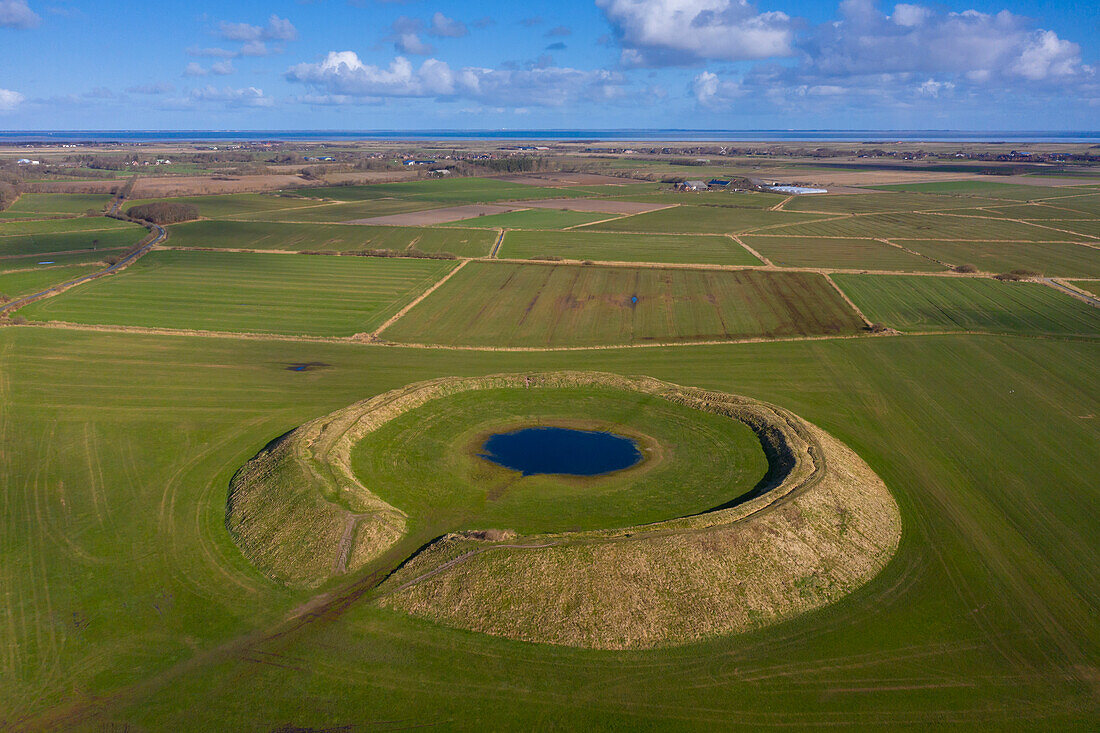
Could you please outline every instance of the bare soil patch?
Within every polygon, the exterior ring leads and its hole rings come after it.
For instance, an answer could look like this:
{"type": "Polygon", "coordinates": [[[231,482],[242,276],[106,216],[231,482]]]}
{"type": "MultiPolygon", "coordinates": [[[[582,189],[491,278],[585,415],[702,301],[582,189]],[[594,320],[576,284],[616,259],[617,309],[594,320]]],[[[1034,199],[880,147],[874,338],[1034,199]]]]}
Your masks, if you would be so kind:
{"type": "Polygon", "coordinates": [[[297,175],[283,174],[213,177],[209,176],[182,176],[174,177],[142,178],[138,180],[131,195],[133,199],[268,191],[309,185],[309,182],[297,175]]]}
{"type": "Polygon", "coordinates": [[[466,205],[366,218],[348,221],[343,223],[352,224],[397,226],[424,226],[464,220],[486,215],[506,213],[524,208],[524,205],[508,204],[504,205],[496,204],[472,204],[466,205]]]}

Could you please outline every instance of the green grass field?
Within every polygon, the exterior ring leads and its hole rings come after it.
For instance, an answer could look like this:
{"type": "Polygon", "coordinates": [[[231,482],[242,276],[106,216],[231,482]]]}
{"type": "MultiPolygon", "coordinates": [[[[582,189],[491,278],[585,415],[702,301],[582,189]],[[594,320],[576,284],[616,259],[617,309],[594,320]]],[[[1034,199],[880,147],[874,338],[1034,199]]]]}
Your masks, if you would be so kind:
{"type": "Polygon", "coordinates": [[[93,229],[92,230],[0,236],[0,257],[80,250],[110,250],[133,247],[148,235],[147,230],[137,225],[127,223],[123,226],[103,230],[93,229]]]}
{"type": "Polygon", "coordinates": [[[95,271],[102,268],[96,265],[73,265],[61,267],[45,267],[13,272],[0,271],[0,294],[11,298],[36,293],[49,287],[95,271]]]}
{"type": "Polygon", "coordinates": [[[1044,285],[1033,283],[1004,283],[989,279],[875,275],[836,275],[832,277],[871,320],[904,331],[986,331],[1010,333],[1100,335],[1100,310],[1044,285]]]}
{"type": "Polygon", "coordinates": [[[71,232],[114,230],[136,230],[142,228],[138,225],[125,221],[104,217],[79,217],[73,218],[26,221],[15,220],[0,222],[0,237],[34,234],[59,234],[71,232]]]}
{"type": "Polygon", "coordinates": [[[884,193],[862,194],[813,195],[797,196],[783,206],[783,210],[795,212],[799,211],[860,214],[888,212],[908,212],[924,210],[950,210],[968,208],[987,203],[1004,203],[993,199],[983,200],[968,196],[939,195],[930,193],[884,193]]]}
{"type": "Polygon", "coordinates": [[[442,398],[404,414],[368,436],[352,450],[352,468],[364,485],[377,488],[378,497],[409,515],[413,521],[412,531],[433,533],[504,526],[524,534],[613,528],[647,523],[708,511],[748,492],[762,479],[769,468],[758,437],[745,424],[629,391],[574,388],[533,393],[525,390],[505,389],[471,392],[442,398]],[[473,439],[480,433],[500,430],[503,426],[541,424],[556,420],[574,421],[595,420],[598,427],[647,436],[661,444],[664,455],[648,459],[656,464],[640,478],[633,472],[582,482],[555,476],[528,476],[518,483],[514,472],[497,467],[476,455],[481,443],[473,439]],[[719,463],[709,459],[716,453],[725,456],[719,463]]]}
{"type": "Polygon", "coordinates": [[[928,271],[945,270],[943,266],[882,242],[869,239],[817,239],[810,237],[794,237],[742,235],[744,242],[777,265],[793,267],[851,268],[856,269],[911,271],[928,271]]]}
{"type": "Polygon", "coordinates": [[[8,599],[0,634],[5,719],[35,729],[63,719],[66,729],[130,725],[143,730],[321,728],[383,720],[490,728],[610,727],[630,721],[658,727],[769,726],[914,727],[1033,730],[1088,728],[1098,712],[1087,669],[1100,653],[1095,572],[1100,556],[1091,466],[1100,460],[1094,366],[1100,354],[1097,343],[1010,337],[937,336],[550,354],[477,353],[8,328],[0,330],[0,386],[4,401],[0,482],[4,487],[1,586],[8,599]],[[763,630],[665,650],[607,653],[520,643],[446,628],[377,607],[367,595],[330,612],[303,617],[293,612],[312,596],[272,585],[243,559],[223,529],[226,486],[235,469],[269,440],[296,425],[358,399],[431,376],[567,367],[640,374],[753,396],[790,408],[855,447],[884,478],[902,507],[905,529],[898,555],[872,583],[832,607],[763,630]],[[331,367],[303,374],[285,370],[293,362],[326,362],[331,367]]]}
{"type": "MultiPolygon", "coordinates": [[[[457,179],[199,198],[205,216],[231,217],[170,226],[169,250],[150,252],[125,270],[20,309],[30,323],[0,321],[0,729],[108,731],[569,730],[1094,730],[1100,715],[1100,494],[1095,477],[1100,460],[1100,309],[1047,285],[938,273],[934,263],[872,239],[882,236],[935,259],[992,270],[1035,269],[1100,296],[1097,250],[1008,216],[1099,233],[1100,189],[1028,186],[983,180],[887,187],[893,192],[795,198],[787,206],[837,207],[838,217],[768,210],[782,195],[630,193],[624,199],[704,202],[574,230],[509,230],[498,256],[739,265],[761,264],[724,233],[790,223],[740,237],[781,269],[733,269],[470,261],[382,258],[295,254],[300,250],[418,247],[482,257],[496,240],[492,228],[350,226],[328,222],[463,203],[577,194],[496,180],[457,179]],[[614,387],[529,389],[522,376],[554,370],[599,370],[745,396],[789,410],[846,443],[884,481],[902,513],[901,545],[880,574],[830,605],[770,625],[751,606],[708,610],[746,612],[759,627],[678,646],[613,652],[525,642],[453,627],[398,610],[389,595],[427,547],[449,531],[605,529],[704,511],[759,482],[763,444],[738,422],[614,387]],[[328,581],[312,589],[273,582],[241,550],[227,528],[228,491],[239,468],[288,431],[358,402],[424,379],[518,374],[509,384],[418,403],[381,402],[371,420],[398,415],[351,447],[351,469],[376,495],[408,513],[408,533],[346,575],[326,557],[317,562],[328,581]],[[656,437],[662,461],[636,480],[514,480],[476,458],[477,437],[488,430],[531,420],[591,421],[656,437]],[[873,335],[827,278],[782,266],[929,271],[923,274],[837,274],[829,276],[870,320],[900,331],[873,335]],[[451,271],[450,278],[372,340],[333,338],[373,331],[451,271]],[[913,214],[949,201],[988,219],[913,214]],[[328,189],[345,204],[310,200],[328,189]],[[221,251],[240,247],[285,251],[259,254],[221,251]]],[[[0,293],[31,292],[81,273],[146,236],[146,229],[101,217],[19,221],[18,212],[0,223],[0,293]]],[[[574,163],[696,178],[788,164],[752,155],[698,168],[657,160],[575,156],[574,163]]],[[[548,597],[546,618],[579,617],[608,600],[593,592],[572,606],[548,597]]],[[[787,501],[771,507],[796,525],[822,518],[787,501]]],[[[810,595],[831,584],[812,575],[775,593],[810,595]]],[[[746,559],[715,538],[707,555],[735,567],[746,559]]],[[[638,602],[665,603],[672,584],[658,577],[638,602]]],[[[642,561],[616,566],[625,581],[653,575],[642,561]]],[[[323,420],[340,436],[377,424],[323,420]]],[[[367,531],[341,515],[332,539],[367,531]]],[[[332,505],[368,513],[333,484],[332,505]]],[[[474,607],[460,582],[449,596],[456,610],[474,607]]],[[[782,549],[803,562],[813,549],[797,539],[782,549]]],[[[750,540],[776,542],[746,522],[734,529],[750,540]]],[[[534,563],[517,594],[547,580],[534,563]]],[[[791,164],[793,180],[816,176],[814,165],[791,164]]],[[[839,504],[821,508],[829,520],[850,516],[839,504]]],[[[303,550],[284,542],[271,549],[282,558],[303,550]]],[[[497,604],[504,620],[513,609],[504,593],[497,604]]],[[[822,569],[844,573],[843,556],[822,569]]]]}
{"type": "Polygon", "coordinates": [[[148,203],[166,201],[195,205],[198,209],[201,217],[214,218],[275,211],[304,205],[306,202],[299,198],[291,196],[268,194],[228,194],[226,195],[217,195],[127,200],[123,205],[123,210],[127,210],[131,207],[148,203]]]}
{"type": "Polygon", "coordinates": [[[1014,242],[946,242],[897,240],[897,243],[926,255],[954,265],[971,264],[986,272],[1003,273],[1018,269],[1032,270],[1046,275],[1067,277],[1072,276],[1088,277],[1100,276],[1100,250],[1079,244],[1063,242],[1022,243],[1014,242]]]}
{"type": "Polygon", "coordinates": [[[109,194],[64,194],[42,193],[24,193],[9,207],[0,213],[0,216],[13,215],[40,214],[47,215],[70,214],[84,214],[87,210],[104,211],[111,198],[109,194]]]}
{"type": "Polygon", "coordinates": [[[614,214],[570,211],[551,209],[529,209],[498,214],[492,214],[439,225],[445,227],[509,228],[537,230],[551,230],[582,225],[613,218],[614,214]]]}
{"type": "Polygon", "coordinates": [[[480,203],[509,200],[577,197],[576,189],[570,190],[526,185],[491,179],[468,177],[458,177],[376,184],[364,186],[331,186],[302,190],[300,195],[330,198],[338,201],[355,202],[389,196],[405,199],[417,199],[451,204],[480,203]]]}
{"type": "Polygon", "coordinates": [[[386,198],[346,203],[320,203],[313,201],[302,203],[297,207],[248,213],[233,216],[232,218],[242,221],[303,222],[342,222],[365,218],[437,208],[445,205],[437,202],[386,198]]]}
{"type": "Polygon", "coordinates": [[[343,336],[372,330],[455,265],[449,261],[218,252],[164,251],[151,253],[121,273],[73,289],[60,296],[34,303],[19,312],[33,320],[60,320],[80,323],[226,331],[343,336]]]}
{"type": "Polygon", "coordinates": [[[819,215],[778,212],[757,209],[711,206],[682,205],[675,207],[631,216],[583,228],[606,231],[665,233],[738,233],[766,226],[789,224],[823,218],[819,215]]]}
{"type": "Polygon", "coordinates": [[[734,265],[757,265],[762,264],[746,250],[728,237],[712,236],[606,233],[574,230],[566,232],[509,231],[506,235],[497,257],[527,259],[548,256],[556,256],[568,259],[602,261],[717,264],[734,265]]]}
{"type": "Polygon", "coordinates": [[[297,251],[358,251],[368,249],[385,249],[404,250],[411,246],[427,252],[449,252],[461,256],[480,257],[488,254],[496,238],[496,233],[470,229],[441,230],[437,228],[415,227],[380,227],[352,225],[279,223],[212,220],[186,223],[170,227],[170,245],[176,247],[262,249],[297,251]]]}
{"type": "Polygon", "coordinates": [[[940,214],[892,213],[843,217],[769,229],[768,233],[803,236],[831,236],[853,238],[881,237],[886,238],[924,239],[1007,240],[1040,241],[1063,241],[1068,237],[1065,233],[1018,222],[940,214]]]}
{"type": "Polygon", "coordinates": [[[819,274],[748,271],[706,271],[675,269],[586,267],[574,265],[536,265],[472,262],[383,333],[385,338],[401,341],[452,345],[565,346],[710,340],[752,337],[855,333],[863,323],[819,274]]]}

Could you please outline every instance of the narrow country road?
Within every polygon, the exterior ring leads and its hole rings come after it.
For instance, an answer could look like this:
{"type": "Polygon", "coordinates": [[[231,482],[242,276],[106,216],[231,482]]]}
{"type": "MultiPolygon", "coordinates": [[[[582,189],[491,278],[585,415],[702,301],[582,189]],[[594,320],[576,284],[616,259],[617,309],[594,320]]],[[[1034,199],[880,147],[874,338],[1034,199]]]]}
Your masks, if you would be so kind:
{"type": "Polygon", "coordinates": [[[166,238],[166,231],[162,226],[150,223],[151,231],[156,232],[156,236],[149,242],[128,254],[118,262],[102,270],[82,276],[73,280],[58,284],[39,292],[22,297],[0,306],[0,316],[5,316],[34,301],[55,295],[69,288],[99,277],[109,274],[127,266],[166,238]]]}
{"type": "Polygon", "coordinates": [[[1070,288],[1051,278],[1041,278],[1045,284],[1086,302],[1095,307],[1100,307],[1100,300],[1092,296],[1070,288]]]}

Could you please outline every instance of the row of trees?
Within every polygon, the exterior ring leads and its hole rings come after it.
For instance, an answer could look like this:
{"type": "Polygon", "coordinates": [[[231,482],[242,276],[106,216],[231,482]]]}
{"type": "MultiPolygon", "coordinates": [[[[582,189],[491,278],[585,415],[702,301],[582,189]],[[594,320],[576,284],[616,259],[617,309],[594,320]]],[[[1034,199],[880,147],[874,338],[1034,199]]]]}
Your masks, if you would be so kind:
{"type": "Polygon", "coordinates": [[[195,205],[175,202],[155,202],[129,207],[125,213],[132,218],[147,221],[162,225],[174,224],[199,218],[199,210],[195,205]]]}

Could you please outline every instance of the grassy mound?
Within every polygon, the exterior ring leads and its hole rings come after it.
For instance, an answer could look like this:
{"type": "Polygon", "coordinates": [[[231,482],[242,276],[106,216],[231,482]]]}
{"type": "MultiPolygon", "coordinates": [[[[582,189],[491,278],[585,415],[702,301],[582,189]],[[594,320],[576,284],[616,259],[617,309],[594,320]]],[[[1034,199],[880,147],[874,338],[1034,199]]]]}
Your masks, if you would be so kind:
{"type": "Polygon", "coordinates": [[[638,378],[590,372],[550,373],[438,379],[387,393],[303,425],[264,450],[232,479],[226,524],[238,545],[269,576],[289,585],[312,586],[378,558],[406,535],[446,526],[454,529],[404,562],[378,590],[378,603],[453,626],[521,640],[597,648],[638,648],[672,644],[760,626],[837,600],[874,576],[894,553],[901,532],[898,510],[886,487],[858,456],[830,436],[785,410],[749,399],[638,378]],[[607,415],[606,425],[638,437],[650,458],[634,469],[591,479],[528,477],[519,482],[470,453],[485,430],[532,420],[562,421],[587,410],[607,415]]]}

